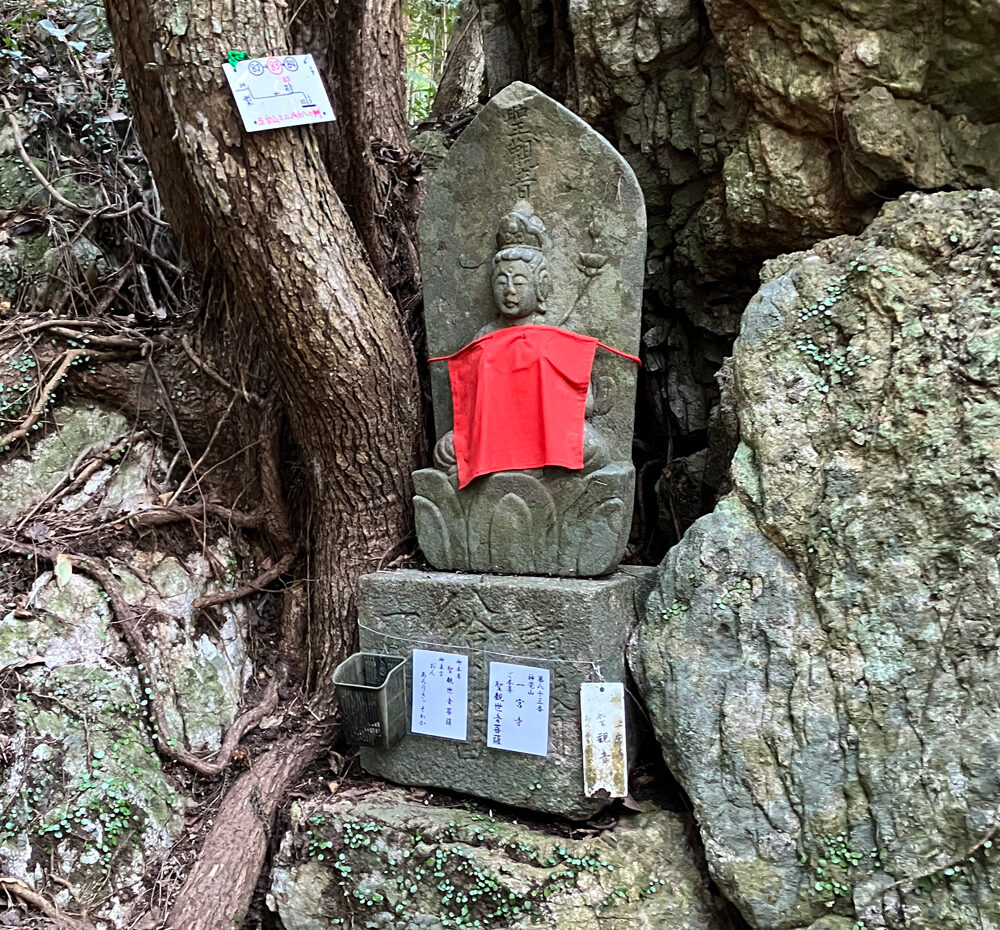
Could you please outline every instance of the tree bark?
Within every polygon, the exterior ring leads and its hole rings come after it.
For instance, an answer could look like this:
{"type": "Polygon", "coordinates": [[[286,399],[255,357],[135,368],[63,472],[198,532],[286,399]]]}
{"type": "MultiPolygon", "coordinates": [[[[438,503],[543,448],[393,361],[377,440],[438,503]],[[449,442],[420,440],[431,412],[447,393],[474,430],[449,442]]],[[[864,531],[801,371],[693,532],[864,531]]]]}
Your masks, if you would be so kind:
{"type": "Polygon", "coordinates": [[[486,80],[489,96],[494,95],[515,80],[528,81],[575,111],[578,107],[575,58],[568,0],[477,0],[481,11],[486,80]]]}
{"type": "Polygon", "coordinates": [[[481,30],[485,53],[485,73],[487,92],[490,98],[514,81],[527,79],[527,67],[522,39],[521,10],[518,0],[477,0],[481,18],[481,30]]]}
{"type": "Polygon", "coordinates": [[[477,102],[484,75],[484,54],[480,11],[474,0],[460,0],[442,75],[430,113],[433,118],[439,118],[461,111],[477,102]]]}
{"type": "Polygon", "coordinates": [[[323,158],[310,127],[244,134],[221,69],[230,48],[244,48],[256,55],[289,53],[286,6],[279,0],[243,0],[234,4],[211,0],[108,0],[108,11],[123,71],[134,101],[140,133],[168,215],[189,256],[203,276],[220,273],[227,279],[285,396],[291,428],[304,460],[311,491],[312,520],[310,649],[313,669],[323,682],[353,642],[354,593],[357,577],[384,564],[410,534],[410,475],[417,454],[420,419],[413,349],[397,309],[370,268],[347,212],[323,167],[323,158]]]}
{"type": "Polygon", "coordinates": [[[313,738],[307,741],[287,741],[276,746],[254,762],[251,770],[243,774],[227,794],[207,836],[198,859],[187,875],[168,916],[167,926],[176,930],[215,930],[240,926],[249,904],[271,840],[277,810],[287,791],[301,772],[318,757],[321,744],[319,739],[313,738]]]}
{"type": "MultiPolygon", "coordinates": [[[[255,56],[292,53],[288,19],[294,12],[281,0],[108,0],[107,10],[141,138],[168,216],[195,268],[205,280],[220,279],[232,299],[235,327],[253,330],[260,352],[281,389],[290,428],[308,480],[309,512],[303,531],[309,538],[310,611],[306,628],[315,706],[329,702],[331,671],[354,643],[355,587],[359,574],[381,567],[400,547],[411,531],[410,471],[415,467],[422,432],[414,352],[402,315],[367,261],[389,263],[391,254],[377,251],[377,236],[364,247],[325,167],[323,152],[310,126],[245,134],[222,70],[229,49],[243,49],[255,56]]],[[[319,742],[299,736],[262,756],[231,790],[169,916],[176,930],[227,930],[244,913],[269,845],[274,813],[286,789],[318,750],[319,742]]],[[[351,157],[357,159],[356,177],[370,217],[377,191],[364,185],[371,152],[352,118],[351,157]]],[[[397,21],[389,17],[382,36],[376,19],[368,19],[368,39],[378,38],[387,51],[382,66],[395,68],[392,50],[401,41],[397,21]]],[[[359,4],[344,4],[345,15],[358,15],[359,4]]],[[[298,11],[308,20],[322,18],[309,8],[298,11]]],[[[346,53],[356,76],[366,70],[346,53]]],[[[390,0],[380,0],[377,8],[388,15],[390,0]]],[[[380,66],[366,59],[369,76],[380,66]]]]}
{"type": "Polygon", "coordinates": [[[316,128],[324,164],[353,222],[375,270],[402,310],[412,333],[419,331],[420,271],[416,248],[418,216],[423,194],[418,168],[408,143],[405,107],[405,58],[402,10],[398,0],[325,3],[315,0],[305,3],[293,22],[293,37],[299,51],[313,53],[330,93],[337,119],[316,128]]]}

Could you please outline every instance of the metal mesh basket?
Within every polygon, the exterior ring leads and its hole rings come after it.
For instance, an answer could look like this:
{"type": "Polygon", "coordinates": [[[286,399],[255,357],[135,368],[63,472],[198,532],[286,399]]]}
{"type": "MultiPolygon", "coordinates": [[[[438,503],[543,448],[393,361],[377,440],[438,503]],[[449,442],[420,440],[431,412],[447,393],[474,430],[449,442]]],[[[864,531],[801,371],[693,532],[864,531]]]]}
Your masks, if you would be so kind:
{"type": "Polygon", "coordinates": [[[334,670],[333,680],[340,708],[346,740],[357,745],[389,748],[405,736],[407,723],[405,657],[360,652],[352,655],[334,670]]]}

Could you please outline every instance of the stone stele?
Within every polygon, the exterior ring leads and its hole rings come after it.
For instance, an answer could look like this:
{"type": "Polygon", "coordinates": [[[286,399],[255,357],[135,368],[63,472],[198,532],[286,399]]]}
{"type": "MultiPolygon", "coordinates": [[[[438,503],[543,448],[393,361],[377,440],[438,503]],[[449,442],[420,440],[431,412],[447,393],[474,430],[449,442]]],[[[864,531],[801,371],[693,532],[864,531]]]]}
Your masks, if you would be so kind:
{"type": "MultiPolygon", "coordinates": [[[[361,650],[409,657],[413,647],[452,653],[469,657],[468,738],[463,742],[409,733],[409,714],[406,737],[389,750],[362,748],[361,764],[368,773],[402,784],[441,787],[520,807],[584,820],[611,802],[583,796],[580,684],[589,680],[625,681],[624,645],[655,582],[655,568],[627,567],[607,578],[562,580],[537,577],[484,576],[407,570],[377,573],[361,577],[359,603],[361,650]],[[548,755],[543,757],[487,747],[488,663],[492,661],[540,667],[551,671],[548,755]]],[[[413,695],[412,675],[407,667],[407,695],[413,695]]]]}
{"type": "MultiPolygon", "coordinates": [[[[631,168],[609,143],[571,112],[531,86],[515,82],[495,96],[465,130],[434,175],[422,213],[420,233],[428,348],[431,357],[451,355],[478,337],[504,326],[542,324],[593,336],[615,349],[637,355],[646,239],[644,199],[631,168]],[[505,308],[496,280],[516,267],[528,277],[528,303],[505,308]],[[513,252],[526,245],[533,261],[517,260],[513,252]]],[[[635,363],[598,348],[592,373],[584,435],[584,466],[580,471],[557,467],[483,475],[459,491],[451,439],[452,403],[447,364],[432,363],[432,388],[437,442],[433,467],[414,473],[416,524],[420,545],[428,561],[438,569],[581,577],[598,576],[615,570],[623,553],[631,521],[634,475],[631,459],[636,373],[635,363]]]]}

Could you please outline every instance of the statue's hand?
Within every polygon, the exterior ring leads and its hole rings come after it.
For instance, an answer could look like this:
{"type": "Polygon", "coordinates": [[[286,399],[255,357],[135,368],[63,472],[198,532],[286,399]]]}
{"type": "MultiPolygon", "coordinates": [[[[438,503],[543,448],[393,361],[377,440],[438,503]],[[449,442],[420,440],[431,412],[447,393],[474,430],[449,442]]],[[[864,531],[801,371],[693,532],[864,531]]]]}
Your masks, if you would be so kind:
{"type": "Polygon", "coordinates": [[[611,461],[610,451],[606,440],[598,429],[589,422],[585,422],[584,431],[584,458],[583,469],[585,473],[602,468],[611,461]]]}
{"type": "Polygon", "coordinates": [[[437,442],[434,448],[433,456],[435,467],[444,472],[448,473],[457,472],[457,459],[455,451],[453,431],[449,431],[437,442]]]}

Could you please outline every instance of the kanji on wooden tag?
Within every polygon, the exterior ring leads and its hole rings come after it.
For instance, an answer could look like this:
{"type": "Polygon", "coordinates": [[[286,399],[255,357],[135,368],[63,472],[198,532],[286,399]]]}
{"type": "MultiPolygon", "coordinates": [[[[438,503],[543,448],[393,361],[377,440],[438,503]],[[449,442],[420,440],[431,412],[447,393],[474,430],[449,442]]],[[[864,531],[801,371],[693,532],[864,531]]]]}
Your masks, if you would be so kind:
{"type": "Polygon", "coordinates": [[[625,797],[628,793],[627,777],[628,773],[624,703],[624,685],[620,682],[586,682],[581,685],[581,716],[583,759],[584,792],[587,797],[625,797]]]}

